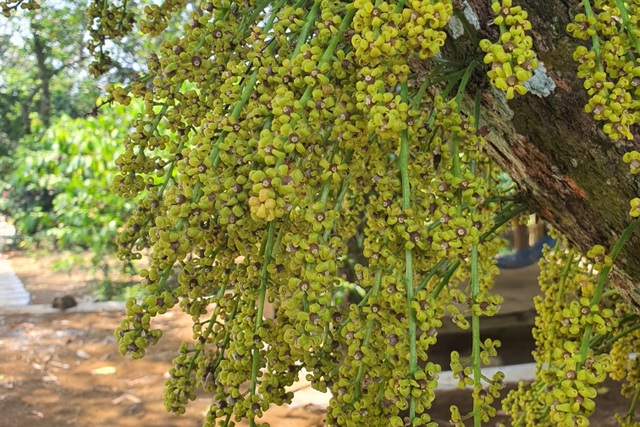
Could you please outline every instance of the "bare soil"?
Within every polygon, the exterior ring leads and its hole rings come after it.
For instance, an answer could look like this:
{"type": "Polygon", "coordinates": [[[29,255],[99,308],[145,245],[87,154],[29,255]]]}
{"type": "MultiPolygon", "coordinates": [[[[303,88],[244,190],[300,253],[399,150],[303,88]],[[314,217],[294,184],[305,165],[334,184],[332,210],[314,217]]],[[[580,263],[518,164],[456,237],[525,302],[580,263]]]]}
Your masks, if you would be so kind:
{"type": "Polygon", "coordinates": [[[69,254],[27,255],[18,251],[14,251],[4,254],[9,260],[15,272],[24,284],[31,296],[31,304],[50,304],[55,297],[69,294],[80,300],[85,299],[92,299],[98,276],[83,268],[75,268],[70,272],[54,271],[54,266],[69,254]]]}
{"type": "MultiPolygon", "coordinates": [[[[112,332],[124,314],[120,311],[88,312],[71,311],[34,314],[0,312],[0,427],[61,427],[65,426],[80,427],[104,426],[115,427],[196,427],[202,424],[204,411],[210,402],[205,395],[191,403],[186,415],[178,417],[166,412],[162,403],[162,391],[167,372],[181,342],[191,338],[190,319],[177,310],[157,319],[157,325],[165,331],[164,337],[144,359],[135,361],[118,354],[112,332]]],[[[9,260],[32,296],[32,303],[48,305],[55,296],[72,294],[82,299],[92,299],[91,276],[85,272],[61,273],[51,272],[51,264],[57,257],[51,256],[37,259],[14,252],[9,260]]],[[[264,418],[274,427],[317,427],[324,426],[322,410],[311,403],[304,407],[272,407],[264,418]]],[[[615,426],[614,413],[626,413],[629,403],[620,397],[618,385],[608,380],[598,399],[598,411],[592,419],[592,426],[615,426]]],[[[448,425],[449,405],[458,404],[463,412],[470,404],[469,391],[438,392],[431,414],[442,426],[448,425]]],[[[491,421],[490,425],[509,422],[506,417],[500,416],[491,421]]],[[[523,291],[515,289],[514,293],[521,297],[523,291]]]]}

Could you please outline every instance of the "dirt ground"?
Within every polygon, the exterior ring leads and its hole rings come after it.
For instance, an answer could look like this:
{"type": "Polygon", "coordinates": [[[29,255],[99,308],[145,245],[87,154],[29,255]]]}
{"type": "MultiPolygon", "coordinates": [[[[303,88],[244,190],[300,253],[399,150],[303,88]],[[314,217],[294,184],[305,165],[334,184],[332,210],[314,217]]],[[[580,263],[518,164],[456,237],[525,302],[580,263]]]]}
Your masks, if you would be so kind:
{"type": "MultiPolygon", "coordinates": [[[[167,413],[162,403],[162,391],[166,373],[180,343],[190,338],[190,319],[175,311],[157,319],[157,325],[166,332],[163,338],[143,360],[133,361],[117,353],[113,331],[123,315],[122,311],[76,312],[72,309],[66,312],[29,313],[0,313],[0,427],[61,427],[65,426],[80,427],[106,426],[113,427],[194,427],[202,425],[203,413],[209,403],[204,395],[191,404],[186,414],[180,417],[167,413]]],[[[81,271],[70,274],[51,272],[50,267],[56,256],[37,259],[15,253],[10,258],[12,265],[32,296],[32,303],[49,304],[53,297],[70,293],[86,300],[91,298],[91,276],[81,271]]],[[[312,403],[304,407],[272,407],[264,419],[275,427],[323,427],[324,412],[312,403]]],[[[626,413],[628,402],[620,399],[616,383],[608,382],[598,398],[598,411],[592,419],[592,426],[615,426],[614,413],[626,413]]],[[[469,392],[457,391],[438,392],[431,414],[443,426],[448,425],[449,405],[456,403],[463,409],[469,405],[469,392]]],[[[515,289],[513,299],[525,301],[522,290],[515,289]]],[[[493,426],[508,419],[500,415],[489,424],[493,426]]]]}
{"type": "MultiPolygon", "coordinates": [[[[79,263],[73,267],[68,267],[63,271],[62,265],[69,264],[68,260],[69,254],[64,253],[43,255],[42,254],[28,255],[20,251],[11,251],[4,254],[9,260],[14,270],[24,284],[31,296],[31,304],[50,304],[55,296],[72,295],[79,301],[93,301],[96,287],[101,279],[97,272],[92,272],[90,266],[90,257],[88,253],[73,256],[83,260],[84,264],[79,263]]],[[[128,278],[119,274],[116,269],[112,272],[113,280],[128,278]]]]}

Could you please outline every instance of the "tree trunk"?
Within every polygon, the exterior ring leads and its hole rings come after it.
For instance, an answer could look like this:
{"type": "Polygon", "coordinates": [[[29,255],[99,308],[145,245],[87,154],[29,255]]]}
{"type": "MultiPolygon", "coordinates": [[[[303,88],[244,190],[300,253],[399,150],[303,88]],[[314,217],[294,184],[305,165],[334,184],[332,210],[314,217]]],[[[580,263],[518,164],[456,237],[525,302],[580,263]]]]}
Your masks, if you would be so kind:
{"type": "Polygon", "coordinates": [[[34,52],[36,57],[38,69],[38,76],[40,80],[41,96],[40,95],[39,115],[41,120],[45,127],[48,127],[50,123],[50,108],[51,102],[50,87],[50,83],[53,73],[47,64],[48,50],[44,41],[38,32],[39,28],[37,24],[32,21],[31,27],[32,31],[34,52]]]}
{"type": "Polygon", "coordinates": [[[21,112],[21,119],[23,124],[24,130],[24,135],[28,135],[31,134],[31,121],[29,117],[31,110],[33,99],[37,95],[41,88],[41,84],[32,89],[29,95],[25,99],[20,102],[21,112]]]}
{"type": "MultiPolygon", "coordinates": [[[[535,91],[507,102],[497,91],[488,90],[484,92],[482,122],[491,126],[487,149],[488,153],[520,186],[527,195],[534,210],[561,232],[584,253],[598,243],[610,250],[632,218],[629,214],[629,200],[639,195],[638,180],[630,174],[628,165],[622,163],[622,154],[633,149],[640,149],[640,136],[636,136],[633,141],[622,140],[614,142],[607,137],[593,119],[582,109],[589,99],[581,81],[576,77],[577,65],[572,58],[573,51],[578,44],[564,29],[578,11],[578,1],[550,0],[526,0],[518,2],[528,12],[533,28],[534,49],[546,69],[548,91],[535,91]]],[[[613,283],[636,311],[640,312],[640,236],[634,235],[621,252],[615,264],[612,274],[613,283]]],[[[480,26],[478,37],[497,39],[497,28],[486,24],[492,20],[491,2],[483,0],[470,0],[464,5],[477,16],[480,26]]]]}

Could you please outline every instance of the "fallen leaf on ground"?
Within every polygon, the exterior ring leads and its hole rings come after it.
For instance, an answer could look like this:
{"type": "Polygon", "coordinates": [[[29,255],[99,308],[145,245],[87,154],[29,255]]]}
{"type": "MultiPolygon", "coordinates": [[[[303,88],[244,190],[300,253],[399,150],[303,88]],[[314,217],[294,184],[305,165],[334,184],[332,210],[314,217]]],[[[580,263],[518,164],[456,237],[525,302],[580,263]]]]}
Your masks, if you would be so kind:
{"type": "Polygon", "coordinates": [[[78,358],[87,360],[91,358],[91,355],[85,351],[81,349],[80,349],[76,351],[76,355],[78,358]]]}
{"type": "Polygon", "coordinates": [[[58,382],[58,378],[54,375],[52,374],[48,374],[50,375],[47,375],[42,378],[43,382],[58,382]]]}
{"type": "Polygon", "coordinates": [[[117,405],[124,401],[124,400],[128,400],[134,403],[141,403],[142,401],[143,400],[134,395],[127,393],[124,394],[112,400],[113,404],[117,405]]]}
{"type": "Polygon", "coordinates": [[[49,365],[59,368],[64,369],[69,369],[70,367],[70,365],[65,363],[61,363],[56,361],[51,361],[50,360],[49,365]]]}
{"type": "Polygon", "coordinates": [[[98,368],[91,370],[91,374],[96,375],[112,375],[116,373],[116,368],[112,366],[108,366],[104,367],[98,368]]]}

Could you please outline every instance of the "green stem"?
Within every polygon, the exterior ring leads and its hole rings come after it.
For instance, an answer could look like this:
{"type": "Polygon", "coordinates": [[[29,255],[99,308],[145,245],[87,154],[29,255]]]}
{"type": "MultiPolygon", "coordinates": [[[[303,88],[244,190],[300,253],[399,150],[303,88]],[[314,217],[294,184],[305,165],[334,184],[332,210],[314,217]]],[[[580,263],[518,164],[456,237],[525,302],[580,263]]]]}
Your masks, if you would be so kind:
{"type": "MultiPolygon", "coordinates": [[[[467,84],[471,75],[477,64],[477,61],[473,60],[466,68],[459,85],[457,93],[455,97],[456,105],[456,113],[459,114],[460,110],[460,104],[467,84]]],[[[462,176],[460,161],[460,152],[459,137],[457,133],[454,133],[452,137],[452,146],[453,150],[452,154],[453,164],[453,173],[456,178],[461,178],[462,176]]],[[[462,207],[461,192],[458,190],[457,195],[458,202],[457,204],[459,217],[462,213],[462,207]]]]}
{"type": "MultiPolygon", "coordinates": [[[[231,334],[230,328],[226,328],[225,335],[221,343],[215,343],[218,351],[218,356],[214,364],[214,371],[216,370],[224,358],[224,353],[227,348],[231,334]]],[[[235,303],[226,321],[229,322],[235,318],[239,304],[239,298],[235,298],[235,303]]],[[[220,299],[224,293],[224,289],[226,286],[221,287],[221,292],[220,299]]],[[[212,319],[217,318],[218,311],[215,311],[212,319]]],[[[211,327],[213,327],[214,322],[211,322],[211,327]]],[[[228,282],[228,279],[225,281],[228,282]]]]}
{"type": "Polygon", "coordinates": [[[127,0],[124,0],[121,7],[121,12],[119,21],[117,26],[120,31],[123,27],[124,19],[126,15],[127,4],[127,0]]]}
{"type": "Polygon", "coordinates": [[[629,410],[627,414],[626,420],[629,424],[633,421],[635,410],[638,402],[640,398],[640,385],[637,385],[636,388],[629,410]]]}
{"type": "MultiPolygon", "coordinates": [[[[569,251],[569,253],[567,256],[567,261],[562,271],[558,290],[556,296],[554,305],[553,310],[561,310],[561,303],[565,295],[565,285],[571,271],[571,267],[573,266],[573,251],[569,251]]],[[[549,339],[544,340],[552,344],[554,342],[557,328],[550,328],[550,335],[549,339]]],[[[553,348],[549,348],[547,351],[547,366],[552,366],[553,348]]],[[[553,312],[549,314],[553,317],[553,312]]]]}
{"type": "MultiPolygon", "coordinates": [[[[217,345],[218,356],[216,361],[213,366],[212,370],[215,372],[224,357],[224,353],[227,347],[229,340],[230,332],[227,328],[223,341],[217,345]]],[[[198,359],[198,355],[203,351],[204,347],[196,348],[188,352],[195,354],[190,359],[190,361],[186,369],[186,378],[190,377],[196,365],[196,360],[198,359]]],[[[208,337],[212,330],[219,313],[219,309],[217,307],[210,319],[208,328],[202,336],[206,338],[208,337]]],[[[227,319],[229,321],[234,318],[239,304],[239,298],[236,298],[232,310],[227,319]]],[[[219,299],[224,293],[224,289],[226,286],[222,285],[218,295],[219,299]]],[[[228,281],[228,276],[225,282],[225,285],[228,281]]],[[[180,393],[184,393],[183,389],[180,393]]]]}
{"type": "MultiPolygon", "coordinates": [[[[262,326],[263,320],[264,306],[266,298],[267,285],[269,278],[268,266],[271,261],[275,238],[276,221],[271,221],[268,226],[267,235],[261,246],[260,255],[264,255],[264,257],[260,279],[259,299],[257,305],[256,324],[255,322],[254,334],[258,334],[262,326]]],[[[251,395],[255,395],[258,382],[260,351],[255,345],[252,349],[252,370],[250,390],[251,395]]],[[[256,426],[254,417],[249,420],[251,427],[256,426]]]]}
{"type": "Polygon", "coordinates": [[[500,218],[496,218],[494,225],[487,231],[480,236],[481,241],[492,235],[496,230],[509,221],[518,215],[528,210],[528,207],[525,205],[519,205],[518,207],[509,212],[504,213],[500,218]]]}
{"type": "Polygon", "coordinates": [[[431,298],[436,299],[444,287],[449,281],[452,276],[460,265],[461,263],[460,259],[458,259],[450,265],[446,272],[443,276],[439,284],[434,289],[431,293],[431,298]]]}
{"type": "Polygon", "coordinates": [[[432,267],[416,289],[416,292],[418,292],[426,287],[426,284],[427,286],[429,280],[434,276],[447,260],[446,258],[442,258],[432,267]]]}
{"type": "MultiPolygon", "coordinates": [[[[460,160],[459,139],[457,135],[455,135],[451,138],[453,139],[452,143],[452,147],[453,173],[456,178],[461,178],[462,175],[461,171],[460,160]]],[[[462,214],[461,213],[462,205],[460,198],[460,192],[458,192],[458,215],[462,214]]]]}
{"type": "MultiPolygon", "coordinates": [[[[249,26],[254,24],[257,20],[258,15],[266,9],[272,2],[271,0],[264,0],[260,3],[256,4],[252,9],[250,15],[243,17],[243,18],[240,24],[239,34],[244,34],[249,28],[249,26]]],[[[272,23],[277,16],[277,14],[284,4],[286,0],[281,0],[277,2],[269,12],[269,21],[272,23]]],[[[264,28],[270,29],[271,27],[268,21],[264,28]]]]}
{"type": "MultiPolygon", "coordinates": [[[[408,374],[411,379],[418,368],[417,359],[417,323],[414,309],[412,307],[412,302],[414,298],[413,271],[413,253],[411,249],[405,249],[405,279],[407,306],[407,311],[409,322],[409,370],[408,374]]],[[[402,198],[402,210],[408,210],[411,206],[411,193],[409,177],[409,141],[408,130],[404,129],[401,135],[400,143],[399,162],[401,178],[402,198]]],[[[409,402],[409,418],[412,422],[415,417],[416,406],[415,397],[411,394],[409,402]]],[[[402,101],[406,103],[408,100],[408,86],[405,81],[401,86],[401,95],[402,101]]]]}
{"type": "MultiPolygon", "coordinates": [[[[630,334],[640,329],[640,323],[636,323],[630,327],[625,329],[619,333],[612,337],[606,341],[605,342],[605,346],[609,346],[625,336],[630,334]]],[[[597,343],[598,340],[593,340],[590,344],[590,346],[597,343]]]]}
{"type": "MultiPolygon", "coordinates": [[[[597,33],[593,35],[592,34],[591,38],[593,49],[596,55],[596,59],[598,71],[603,71],[603,66],[601,56],[600,44],[599,39],[597,33]]],[[[597,18],[594,13],[589,0],[582,0],[582,3],[585,10],[585,15],[589,18],[594,18],[597,22],[597,18]]]]}
{"type": "Polygon", "coordinates": [[[417,93],[413,98],[414,104],[416,107],[420,107],[420,106],[422,99],[427,87],[430,85],[430,81],[428,79],[424,79],[417,93]]]}
{"type": "Polygon", "coordinates": [[[614,262],[625,243],[628,241],[638,226],[640,226],[640,219],[636,219],[625,229],[613,248],[610,255],[611,261],[611,265],[605,267],[602,271],[592,299],[592,304],[598,303],[602,294],[607,277],[612,268],[614,262]]]}
{"type": "MultiPolygon", "coordinates": [[[[472,312],[472,350],[474,390],[476,394],[481,387],[481,369],[480,346],[481,342],[480,333],[480,318],[473,309],[472,312]]],[[[480,294],[478,263],[478,246],[473,244],[471,252],[471,275],[470,279],[471,289],[471,299],[472,305],[477,305],[477,299],[480,294]]],[[[474,427],[481,427],[482,406],[478,398],[474,396],[473,403],[473,413],[474,427]]]]}
{"type": "MultiPolygon", "coordinates": [[[[338,43],[342,40],[342,36],[346,30],[350,25],[355,13],[355,9],[348,11],[340,25],[337,32],[333,37],[318,62],[318,67],[331,60],[334,52],[337,47],[338,43]]],[[[303,109],[306,108],[307,101],[311,98],[314,87],[312,86],[308,86],[299,101],[303,109]]],[[[290,123],[291,128],[295,128],[297,121],[292,119],[290,123]]],[[[320,2],[315,2],[314,9],[320,4],[320,2]]],[[[295,51],[291,58],[293,59],[297,54],[295,51]]],[[[314,20],[308,18],[307,24],[314,20]]],[[[296,49],[301,48],[301,45],[296,47],[296,49]]],[[[247,94],[250,95],[251,91],[247,94]]],[[[302,38],[302,34],[299,42],[302,38]]]]}
{"type": "MultiPolygon", "coordinates": [[[[408,170],[409,158],[408,135],[408,130],[403,130],[401,137],[401,144],[399,156],[399,161],[401,177],[402,203],[401,205],[403,210],[409,209],[411,207],[410,198],[411,194],[410,189],[409,174],[408,170]]],[[[404,102],[407,95],[408,90],[406,83],[403,83],[401,91],[401,95],[404,102]]]]}
{"type": "Polygon", "coordinates": [[[321,2],[315,2],[312,8],[305,19],[305,24],[302,28],[299,36],[294,50],[290,58],[295,58],[299,53],[302,47],[306,42],[309,33],[315,21],[321,2]]]}
{"type": "Polygon", "coordinates": [[[456,100],[458,104],[458,108],[461,101],[462,96],[464,93],[467,84],[474,70],[478,64],[478,60],[472,60],[469,64],[464,71],[458,90],[456,94],[456,100]]]}
{"type": "MultiPolygon", "coordinates": [[[[358,401],[360,397],[361,389],[361,380],[364,373],[365,363],[360,363],[356,377],[354,380],[354,387],[355,391],[354,396],[354,401],[358,401]]],[[[367,347],[370,340],[374,322],[372,319],[368,319],[366,324],[365,331],[365,338],[364,336],[362,347],[367,347]]],[[[378,267],[374,281],[374,285],[372,291],[372,296],[376,296],[378,294],[381,281],[382,277],[382,268],[378,267]]]]}
{"type": "MultiPolygon", "coordinates": [[[[320,59],[318,61],[318,67],[331,60],[334,52],[337,47],[338,43],[342,40],[342,36],[350,25],[355,13],[355,8],[348,11],[340,25],[336,34],[332,38],[320,59]]],[[[299,101],[302,109],[305,109],[307,103],[311,98],[313,92],[314,86],[308,85],[299,101]]],[[[289,124],[292,129],[296,126],[298,120],[292,119],[289,124]]],[[[281,164],[282,160],[279,160],[276,165],[281,164]]],[[[291,58],[296,57],[293,54],[291,58]]]]}
{"type": "MultiPolygon", "coordinates": [[[[495,220],[496,221],[493,227],[488,231],[482,234],[479,239],[479,242],[482,242],[493,235],[493,234],[499,227],[527,209],[527,205],[518,205],[518,207],[512,211],[500,213],[495,220]]],[[[437,286],[431,293],[431,298],[437,298],[439,294],[444,287],[446,285],[461,263],[462,262],[458,259],[450,265],[437,286]]],[[[423,289],[426,285],[426,281],[428,281],[433,275],[431,270],[429,274],[423,281],[417,290],[423,289]]],[[[508,206],[509,207],[514,203],[509,203],[508,206]]],[[[442,259],[437,265],[441,265],[442,259]]]]}
{"type": "MultiPolygon", "coordinates": [[[[614,264],[615,260],[625,243],[629,240],[633,233],[640,224],[640,219],[636,219],[625,229],[613,248],[610,254],[611,261],[610,265],[605,266],[601,272],[597,283],[594,292],[591,302],[591,307],[599,304],[607,278],[614,264]]],[[[586,360],[589,347],[591,341],[592,325],[588,324],[585,328],[580,348],[580,359],[582,364],[586,360]]]]}
{"type": "MultiPolygon", "coordinates": [[[[329,194],[332,177],[329,177],[325,182],[322,189],[320,197],[320,201],[324,207],[325,205],[329,194]]],[[[338,145],[338,141],[335,141],[332,148],[328,153],[326,160],[331,163],[337,149],[338,145]]],[[[332,126],[330,126],[325,133],[322,144],[325,145],[331,133],[332,126]]]]}
{"type": "Polygon", "coordinates": [[[629,15],[626,7],[623,0],[616,0],[616,5],[620,12],[620,16],[622,19],[623,23],[628,35],[632,42],[636,50],[636,54],[640,54],[640,43],[637,38],[633,32],[633,30],[637,30],[637,24],[633,25],[631,24],[629,15]]]}

